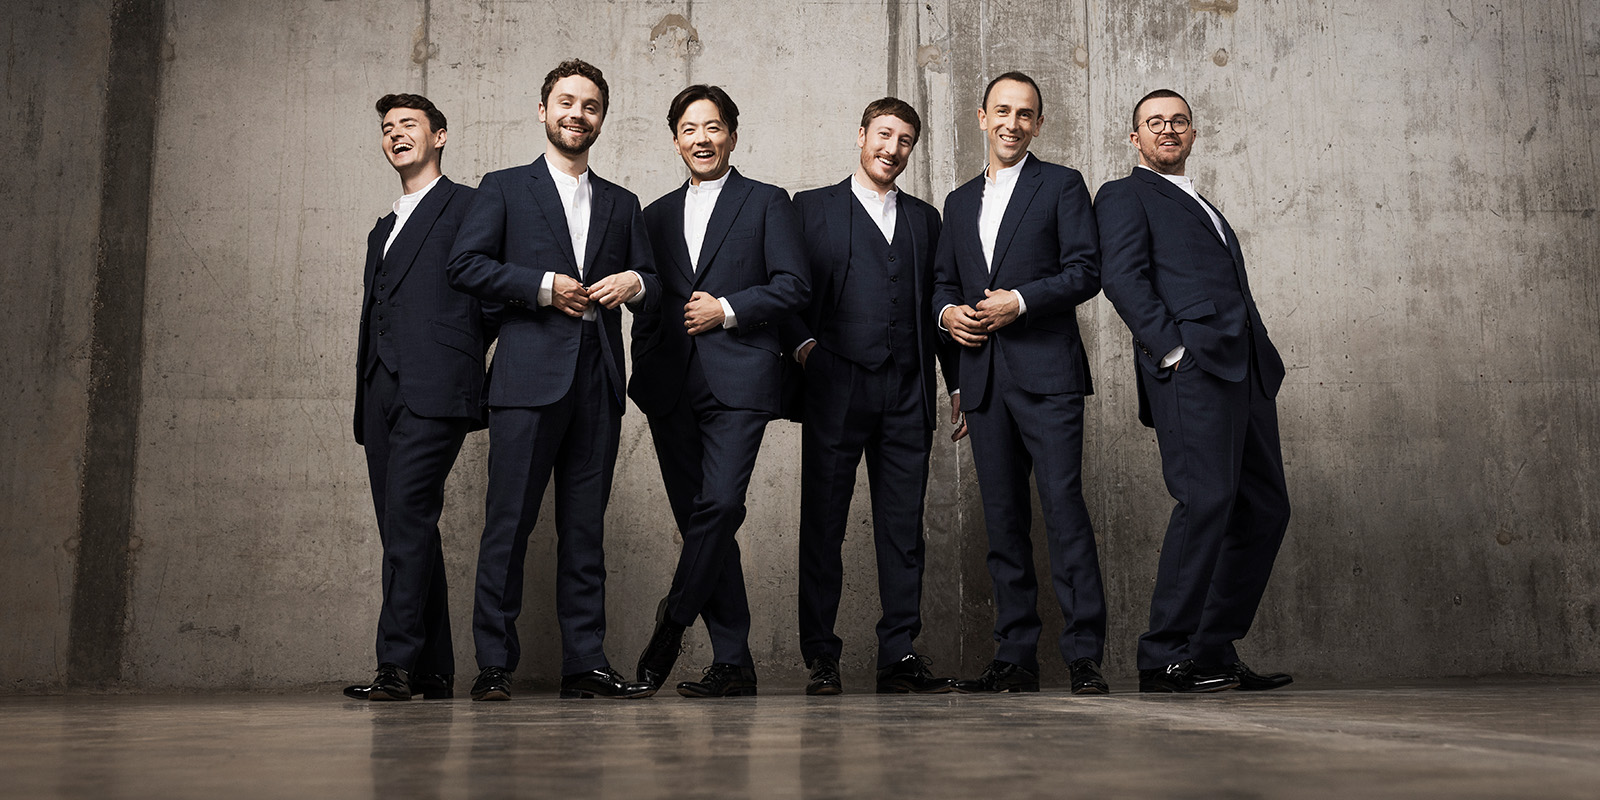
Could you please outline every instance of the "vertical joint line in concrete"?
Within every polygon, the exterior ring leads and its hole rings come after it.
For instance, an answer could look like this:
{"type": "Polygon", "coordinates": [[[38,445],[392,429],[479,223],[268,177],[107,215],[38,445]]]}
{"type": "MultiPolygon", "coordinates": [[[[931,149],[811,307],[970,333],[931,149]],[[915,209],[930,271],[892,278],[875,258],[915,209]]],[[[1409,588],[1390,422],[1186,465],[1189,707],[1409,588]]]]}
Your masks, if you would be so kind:
{"type": "Polygon", "coordinates": [[[422,29],[421,33],[422,43],[420,71],[421,88],[420,93],[426,97],[429,91],[428,81],[432,47],[431,36],[431,0],[423,0],[422,29]]]}
{"type": "Polygon", "coordinates": [[[80,495],[79,538],[69,633],[67,682],[74,685],[96,685],[120,680],[130,579],[136,447],[140,409],[145,286],[151,203],[152,165],[160,86],[160,48],[164,16],[163,0],[113,0],[110,11],[110,48],[106,86],[98,238],[91,326],[87,424],[80,495]]]}
{"type": "Polygon", "coordinates": [[[901,0],[887,0],[886,7],[886,20],[888,31],[887,62],[887,95],[899,97],[898,87],[900,46],[901,41],[900,32],[900,6],[901,0]]]}

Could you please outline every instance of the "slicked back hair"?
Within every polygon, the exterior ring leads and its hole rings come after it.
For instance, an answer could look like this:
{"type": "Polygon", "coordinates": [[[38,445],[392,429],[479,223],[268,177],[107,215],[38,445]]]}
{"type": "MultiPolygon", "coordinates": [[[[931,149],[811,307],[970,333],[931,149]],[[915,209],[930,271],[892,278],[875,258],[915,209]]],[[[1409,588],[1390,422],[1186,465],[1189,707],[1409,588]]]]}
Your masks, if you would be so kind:
{"type": "Polygon", "coordinates": [[[701,84],[697,84],[688,87],[678,93],[670,104],[667,121],[669,128],[676,137],[676,125],[690,105],[701,100],[708,100],[716,106],[729,133],[736,133],[737,129],[739,109],[728,94],[720,86],[701,84]]]}
{"type": "Polygon", "coordinates": [[[413,109],[424,113],[432,130],[434,132],[447,129],[446,116],[426,97],[415,94],[400,93],[384,95],[374,104],[381,121],[394,108],[413,109]]]}
{"type": "Polygon", "coordinates": [[[540,100],[541,104],[548,105],[548,98],[556,82],[563,78],[576,75],[589,79],[599,88],[602,106],[601,118],[604,119],[609,109],[609,88],[601,70],[591,64],[580,59],[569,59],[560,63],[547,74],[542,85],[540,100]]]}
{"type": "Polygon", "coordinates": [[[920,117],[915,109],[909,103],[891,96],[875,100],[866,107],[863,113],[860,126],[863,129],[867,128],[872,120],[880,116],[892,116],[902,120],[913,128],[914,136],[914,144],[920,140],[921,122],[920,117]]]}
{"type": "Polygon", "coordinates": [[[1141,123],[1139,116],[1139,108],[1148,100],[1163,98],[1176,98],[1183,102],[1191,117],[1193,116],[1192,108],[1181,94],[1169,89],[1157,89],[1144,96],[1136,103],[1132,113],[1132,127],[1136,131],[1141,123]]]}
{"type": "Polygon", "coordinates": [[[1002,81],[1009,80],[1025,83],[1032,87],[1035,92],[1038,105],[1036,110],[1039,120],[1044,118],[1042,92],[1035,80],[1026,74],[1019,71],[1009,71],[998,76],[991,80],[986,87],[981,101],[980,108],[987,109],[987,101],[994,86],[1002,81]]]}

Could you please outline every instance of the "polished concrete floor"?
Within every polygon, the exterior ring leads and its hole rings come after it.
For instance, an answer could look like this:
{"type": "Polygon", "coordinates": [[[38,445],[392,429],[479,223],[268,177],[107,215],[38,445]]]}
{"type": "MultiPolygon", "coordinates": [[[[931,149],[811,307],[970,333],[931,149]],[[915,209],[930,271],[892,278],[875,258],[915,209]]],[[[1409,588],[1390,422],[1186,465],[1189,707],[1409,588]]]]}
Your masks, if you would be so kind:
{"type": "Polygon", "coordinates": [[[1035,695],[891,697],[861,694],[819,699],[769,686],[762,697],[698,702],[667,695],[632,702],[558,700],[548,694],[523,692],[511,703],[473,703],[466,700],[371,704],[344,700],[338,694],[0,697],[0,798],[39,798],[772,797],[1018,798],[1028,797],[1335,798],[1403,797],[1600,797],[1600,678],[1453,681],[1362,687],[1298,685],[1272,693],[1079,698],[1054,690],[1035,695]]]}

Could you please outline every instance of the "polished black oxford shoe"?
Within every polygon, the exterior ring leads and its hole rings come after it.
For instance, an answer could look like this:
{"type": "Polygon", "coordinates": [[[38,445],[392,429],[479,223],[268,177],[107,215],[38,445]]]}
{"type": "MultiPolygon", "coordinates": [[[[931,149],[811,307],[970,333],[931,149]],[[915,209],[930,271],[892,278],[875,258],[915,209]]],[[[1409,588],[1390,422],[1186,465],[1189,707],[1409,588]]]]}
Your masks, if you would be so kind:
{"type": "Polygon", "coordinates": [[[811,671],[809,681],[805,689],[806,695],[817,696],[832,696],[842,694],[842,683],[838,668],[837,660],[828,656],[819,656],[808,664],[811,671]]]}
{"type": "Polygon", "coordinates": [[[757,678],[754,669],[725,663],[715,663],[705,669],[701,681],[687,681],[679,683],[676,688],[681,696],[693,698],[752,696],[757,695],[757,678]]]}
{"type": "Polygon", "coordinates": [[[1240,684],[1231,672],[1203,671],[1197,668],[1193,660],[1184,660],[1159,669],[1140,670],[1139,690],[1143,693],[1209,693],[1232,689],[1240,684]]]}
{"type": "Polygon", "coordinates": [[[365,686],[350,686],[345,688],[343,693],[349,698],[375,701],[410,701],[412,694],[412,688],[407,671],[392,663],[380,664],[373,682],[365,686]]]}
{"type": "Polygon", "coordinates": [[[647,697],[654,695],[656,688],[646,683],[625,681],[620,674],[608,668],[562,676],[560,694],[561,698],[585,698],[600,697],[610,699],[633,699],[647,697]]]}
{"type": "Polygon", "coordinates": [[[1077,658],[1069,664],[1072,693],[1076,695],[1104,695],[1109,694],[1109,687],[1102,674],[1098,663],[1090,657],[1077,658]]]}
{"type": "Polygon", "coordinates": [[[946,693],[954,690],[956,681],[947,677],[935,677],[929,668],[932,660],[911,652],[898,661],[877,671],[877,694],[901,694],[908,693],[931,694],[946,693]]]}
{"type": "MultiPolygon", "coordinates": [[[[408,682],[412,698],[419,694],[426,700],[447,699],[453,698],[453,675],[414,673],[409,676],[408,682]]],[[[343,695],[356,700],[369,700],[374,689],[381,689],[379,680],[375,679],[370,685],[354,685],[343,688],[343,695]]],[[[377,699],[395,699],[391,696],[377,699]]]]}
{"type": "Polygon", "coordinates": [[[496,666],[482,668],[470,691],[471,699],[475,701],[505,701],[511,699],[510,682],[510,674],[504,668],[496,666]]]}
{"type": "Polygon", "coordinates": [[[1274,689],[1288,685],[1293,682],[1292,676],[1286,673],[1257,674],[1241,661],[1224,668],[1238,681],[1237,689],[1244,691],[1262,691],[1274,689]]]}
{"type": "Polygon", "coordinates": [[[639,660],[636,671],[636,681],[652,686],[652,693],[662,687],[672,671],[681,649],[685,627],[672,622],[666,617],[667,599],[663,598],[658,606],[655,629],[639,660]]]}
{"type": "Polygon", "coordinates": [[[994,659],[978,678],[958,680],[954,682],[954,690],[963,693],[1039,692],[1039,682],[1037,674],[1020,665],[994,659]]]}

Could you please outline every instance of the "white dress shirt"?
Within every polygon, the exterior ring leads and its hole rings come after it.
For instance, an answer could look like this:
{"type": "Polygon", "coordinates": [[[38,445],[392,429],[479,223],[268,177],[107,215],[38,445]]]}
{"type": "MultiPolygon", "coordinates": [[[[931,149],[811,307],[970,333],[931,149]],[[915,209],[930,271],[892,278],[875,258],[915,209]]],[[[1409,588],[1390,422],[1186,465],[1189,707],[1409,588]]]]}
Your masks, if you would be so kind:
{"type": "MultiPolygon", "coordinates": [[[[984,173],[984,187],[980,204],[979,227],[980,242],[986,265],[991,274],[994,268],[993,257],[999,230],[1022,168],[1031,157],[1031,153],[1027,153],[1013,166],[997,170],[993,177],[989,176],[987,166],[984,173]]],[[[1027,313],[1026,301],[1020,291],[1013,289],[1012,293],[1016,298],[1019,306],[1018,317],[1027,313]]],[[[946,305],[939,313],[936,323],[941,330],[949,331],[942,319],[944,310],[954,306],[946,305]]]]}
{"type": "MultiPolygon", "coordinates": [[[[1192,197],[1206,212],[1223,243],[1227,245],[1227,237],[1219,217],[1209,204],[1200,197],[1194,187],[1194,179],[1184,176],[1167,174],[1158,172],[1140,163],[1137,167],[1146,169],[1155,173],[1166,179],[1192,197]]],[[[1163,368],[1171,367],[1180,361],[1186,352],[1184,346],[1179,345],[1162,358],[1159,366],[1163,368]]]]}
{"type": "MultiPolygon", "coordinates": [[[[697,273],[700,266],[699,261],[707,227],[717,201],[731,174],[731,169],[717,180],[703,181],[697,185],[691,182],[686,191],[684,214],[684,236],[690,258],[691,268],[697,273]]],[[[718,298],[724,314],[723,328],[730,329],[738,326],[733,310],[725,298],[718,298]]]]}
{"type": "Polygon", "coordinates": [[[897,201],[899,193],[898,189],[892,189],[880,198],[876,191],[862,185],[852,173],[850,184],[852,192],[868,215],[873,220],[888,242],[892,245],[897,221],[897,201]]]}
{"type": "MultiPolygon", "coordinates": [[[[590,183],[590,172],[587,168],[576,178],[556,168],[546,159],[544,163],[558,192],[563,208],[580,281],[584,275],[587,236],[592,212],[592,189],[590,183]]],[[[543,277],[537,301],[539,306],[550,306],[553,302],[553,283],[556,272],[549,269],[543,277]]],[[[592,305],[584,311],[583,320],[592,321],[598,318],[598,309],[592,305]]]]}
{"type": "Polygon", "coordinates": [[[443,176],[441,175],[416,192],[403,195],[393,203],[392,209],[396,216],[395,223],[385,243],[383,251],[385,257],[389,248],[393,243],[415,209],[428,192],[434,187],[443,176]]]}

